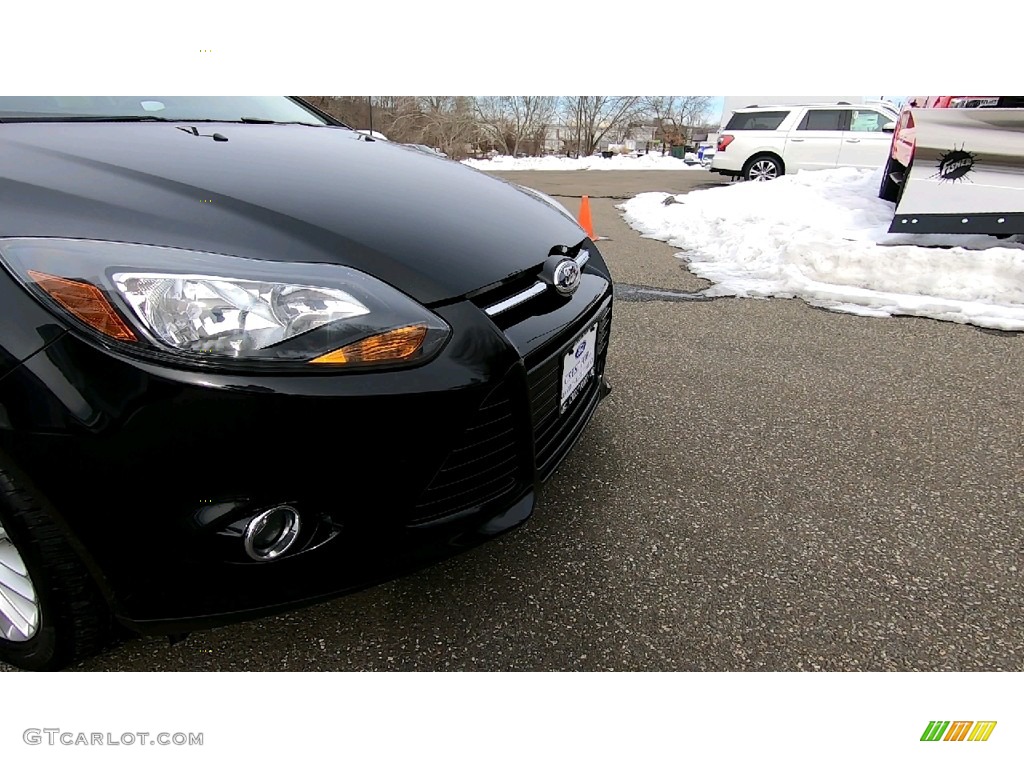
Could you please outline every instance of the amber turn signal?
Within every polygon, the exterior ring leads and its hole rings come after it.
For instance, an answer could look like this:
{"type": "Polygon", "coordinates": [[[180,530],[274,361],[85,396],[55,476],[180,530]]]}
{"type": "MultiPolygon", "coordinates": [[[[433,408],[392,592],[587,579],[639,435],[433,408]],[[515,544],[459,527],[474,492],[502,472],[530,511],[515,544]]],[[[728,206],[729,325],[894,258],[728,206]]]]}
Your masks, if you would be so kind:
{"type": "Polygon", "coordinates": [[[80,320],[106,336],[122,341],[135,342],[137,338],[99,289],[91,284],[70,280],[27,269],[28,274],[38,286],[63,307],[80,320]]]}
{"type": "Polygon", "coordinates": [[[353,343],[318,357],[309,362],[319,364],[350,364],[357,363],[398,362],[410,358],[421,346],[426,336],[427,325],[417,324],[394,329],[353,343]]]}

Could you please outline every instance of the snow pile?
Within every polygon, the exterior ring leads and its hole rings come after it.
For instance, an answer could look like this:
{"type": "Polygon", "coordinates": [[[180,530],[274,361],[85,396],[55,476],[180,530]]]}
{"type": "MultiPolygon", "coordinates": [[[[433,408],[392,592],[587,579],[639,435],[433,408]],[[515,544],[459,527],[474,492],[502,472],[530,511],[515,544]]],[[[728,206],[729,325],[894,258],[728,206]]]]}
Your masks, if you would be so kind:
{"type": "Polygon", "coordinates": [[[931,235],[888,235],[895,206],[876,197],[882,172],[844,168],[792,174],[767,183],[747,182],[676,196],[676,203],[666,205],[667,193],[644,193],[619,206],[629,224],[643,234],[683,249],[690,271],[715,283],[705,293],[716,296],[801,298],[818,307],[870,316],[915,315],[1006,330],[1024,331],[1024,244],[987,236],[931,235]]]}
{"type": "Polygon", "coordinates": [[[681,159],[652,152],[634,157],[616,154],[609,158],[598,156],[571,158],[551,156],[540,157],[515,158],[508,156],[499,156],[489,160],[465,160],[461,162],[475,168],[486,171],[553,170],[557,171],[578,170],[703,170],[699,164],[688,165],[681,159]]]}

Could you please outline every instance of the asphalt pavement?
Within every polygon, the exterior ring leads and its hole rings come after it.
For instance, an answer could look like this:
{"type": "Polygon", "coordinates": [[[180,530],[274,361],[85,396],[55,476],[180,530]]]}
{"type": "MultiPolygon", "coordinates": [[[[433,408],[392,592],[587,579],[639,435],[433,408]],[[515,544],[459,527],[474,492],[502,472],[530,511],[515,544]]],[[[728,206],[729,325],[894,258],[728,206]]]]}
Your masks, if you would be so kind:
{"type": "MultiPolygon", "coordinates": [[[[336,601],[269,619],[198,633],[173,646],[161,637],[133,640],[78,668],[101,670],[1024,670],[1024,337],[924,319],[856,317],[814,309],[798,300],[639,301],[625,289],[616,305],[607,373],[615,388],[576,448],[549,483],[532,520],[513,533],[424,571],[336,601]]],[[[614,205],[641,191],[683,192],[722,182],[705,171],[503,173],[557,197],[575,213],[581,194],[589,195],[600,246],[618,283],[690,293],[707,284],[687,273],[669,245],[641,238],[624,223],[614,205]]]]}

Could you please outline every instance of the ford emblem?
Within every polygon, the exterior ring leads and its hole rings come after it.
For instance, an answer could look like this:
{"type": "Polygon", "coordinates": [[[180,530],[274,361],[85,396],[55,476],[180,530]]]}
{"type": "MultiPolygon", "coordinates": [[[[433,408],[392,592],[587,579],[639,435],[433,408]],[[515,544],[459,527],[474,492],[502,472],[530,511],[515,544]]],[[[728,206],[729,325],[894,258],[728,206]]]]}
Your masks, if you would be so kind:
{"type": "Polygon", "coordinates": [[[575,353],[575,356],[578,360],[582,356],[586,348],[586,342],[585,340],[580,343],[575,353]]]}
{"type": "Polygon", "coordinates": [[[573,294],[579,286],[581,281],[581,270],[577,263],[573,260],[568,258],[559,262],[555,268],[552,283],[557,292],[566,296],[573,294]]]}

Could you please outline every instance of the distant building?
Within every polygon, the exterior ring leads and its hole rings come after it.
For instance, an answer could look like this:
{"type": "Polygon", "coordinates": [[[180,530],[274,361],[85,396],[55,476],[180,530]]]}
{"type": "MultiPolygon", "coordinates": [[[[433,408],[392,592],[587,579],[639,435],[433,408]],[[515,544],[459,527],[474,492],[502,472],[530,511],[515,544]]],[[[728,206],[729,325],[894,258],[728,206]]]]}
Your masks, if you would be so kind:
{"type": "Polygon", "coordinates": [[[624,129],[606,134],[599,144],[598,149],[602,151],[608,150],[617,151],[622,148],[629,152],[636,151],[643,151],[653,146],[659,129],[655,125],[637,124],[624,129]]]}
{"type": "MultiPolygon", "coordinates": [[[[652,149],[659,129],[654,125],[632,125],[625,129],[606,133],[598,144],[597,151],[615,151],[623,147],[628,151],[644,151],[649,145],[652,149]]],[[[555,124],[548,126],[542,148],[544,154],[561,154],[567,151],[574,151],[575,127],[564,124],[555,124]]]]}
{"type": "Polygon", "coordinates": [[[567,151],[566,142],[570,141],[573,135],[573,131],[567,126],[563,124],[554,124],[548,126],[545,133],[545,138],[542,146],[543,154],[562,154],[567,151]]]}

